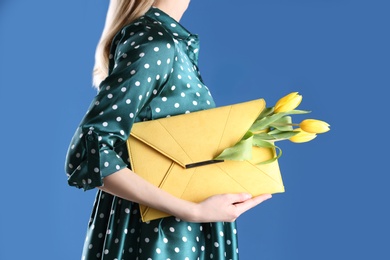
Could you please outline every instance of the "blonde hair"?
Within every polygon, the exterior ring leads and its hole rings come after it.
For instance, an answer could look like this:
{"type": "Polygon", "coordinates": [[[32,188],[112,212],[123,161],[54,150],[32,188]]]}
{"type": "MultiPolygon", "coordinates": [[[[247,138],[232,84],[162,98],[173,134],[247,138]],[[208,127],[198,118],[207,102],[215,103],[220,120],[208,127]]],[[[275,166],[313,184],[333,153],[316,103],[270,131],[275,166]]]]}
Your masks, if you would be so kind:
{"type": "Polygon", "coordinates": [[[95,62],[93,70],[93,83],[94,87],[98,88],[101,82],[107,77],[108,73],[109,56],[111,44],[113,39],[120,29],[146,13],[150,9],[154,2],[154,0],[111,0],[108,9],[104,28],[95,53],[95,62]]]}

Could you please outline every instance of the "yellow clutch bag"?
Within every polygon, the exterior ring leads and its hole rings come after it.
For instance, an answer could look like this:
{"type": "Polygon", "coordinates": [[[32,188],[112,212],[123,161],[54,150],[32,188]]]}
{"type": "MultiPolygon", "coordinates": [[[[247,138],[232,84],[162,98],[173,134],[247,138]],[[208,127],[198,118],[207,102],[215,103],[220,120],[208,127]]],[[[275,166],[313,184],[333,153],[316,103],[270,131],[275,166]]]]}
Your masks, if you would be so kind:
{"type": "MultiPolygon", "coordinates": [[[[277,159],[271,163],[258,165],[257,163],[275,157],[275,149],[253,147],[253,159],[242,161],[214,160],[223,150],[236,144],[244,135],[265,107],[265,101],[261,99],[252,101],[180,115],[149,121],[135,123],[127,143],[132,170],[151,183],[177,197],[194,202],[199,202],[213,195],[227,193],[234,193],[247,192],[255,196],[267,193],[285,192],[277,159]]],[[[142,220],[148,221],[168,216],[168,214],[140,204],[142,220]]]]}

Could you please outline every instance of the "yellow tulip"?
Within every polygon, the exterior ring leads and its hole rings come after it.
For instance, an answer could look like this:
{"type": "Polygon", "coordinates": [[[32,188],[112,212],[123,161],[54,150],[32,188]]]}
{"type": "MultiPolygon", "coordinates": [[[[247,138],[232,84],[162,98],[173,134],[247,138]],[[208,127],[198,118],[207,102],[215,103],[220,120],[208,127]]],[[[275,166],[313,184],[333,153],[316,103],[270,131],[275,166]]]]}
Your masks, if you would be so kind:
{"type": "Polygon", "coordinates": [[[275,105],[274,110],[275,113],[285,112],[293,110],[297,107],[298,107],[302,100],[302,96],[297,93],[299,92],[293,92],[279,99],[275,105]]]}
{"type": "Polygon", "coordinates": [[[290,141],[296,143],[301,143],[308,142],[314,139],[317,135],[313,133],[310,133],[306,132],[299,128],[295,129],[294,130],[294,131],[298,131],[299,133],[289,138],[290,141]]]}
{"type": "Polygon", "coordinates": [[[323,121],[314,119],[304,119],[299,125],[302,130],[309,133],[315,133],[319,134],[320,133],[324,133],[330,130],[329,126],[330,126],[329,124],[323,121]]]}

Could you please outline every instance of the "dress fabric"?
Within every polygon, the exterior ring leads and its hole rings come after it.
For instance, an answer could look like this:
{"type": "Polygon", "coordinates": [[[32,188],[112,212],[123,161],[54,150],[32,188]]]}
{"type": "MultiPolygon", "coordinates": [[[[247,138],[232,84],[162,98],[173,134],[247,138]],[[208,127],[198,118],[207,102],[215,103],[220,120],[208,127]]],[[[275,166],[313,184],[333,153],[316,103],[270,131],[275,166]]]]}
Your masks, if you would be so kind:
{"type": "MultiPolygon", "coordinates": [[[[181,114],[215,107],[214,101],[207,87],[203,82],[198,69],[197,63],[199,44],[197,35],[192,34],[176,21],[159,9],[152,7],[146,14],[122,29],[114,38],[110,52],[108,77],[100,84],[98,92],[76,131],[69,147],[65,165],[69,185],[87,190],[103,185],[105,177],[125,167],[131,168],[126,147],[126,141],[129,136],[133,123],[181,114]]],[[[152,260],[238,259],[238,248],[236,223],[188,223],[173,216],[142,223],[138,204],[98,190],[87,229],[87,233],[81,259],[128,260],[152,260]]]]}

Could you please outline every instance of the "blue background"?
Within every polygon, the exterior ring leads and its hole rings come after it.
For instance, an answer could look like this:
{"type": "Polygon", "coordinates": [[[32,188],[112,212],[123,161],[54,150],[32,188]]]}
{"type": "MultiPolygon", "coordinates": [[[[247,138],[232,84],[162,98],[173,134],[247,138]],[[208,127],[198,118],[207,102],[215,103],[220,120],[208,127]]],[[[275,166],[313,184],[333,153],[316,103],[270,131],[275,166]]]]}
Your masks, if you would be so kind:
{"type": "MultiPolygon", "coordinates": [[[[218,106],[264,97],[270,106],[285,94],[296,91],[304,96],[300,108],[314,111],[308,115],[331,123],[332,130],[309,143],[295,144],[286,141],[280,144],[284,153],[280,161],[286,191],[241,216],[238,221],[241,259],[291,260],[354,259],[390,259],[389,166],[388,90],[390,86],[390,21],[389,0],[289,0],[204,1],[194,0],[181,22],[184,26],[201,37],[200,67],[204,80],[211,90],[218,106]]],[[[68,187],[63,169],[65,154],[72,135],[95,93],[91,86],[91,74],[95,48],[103,26],[108,1],[84,0],[51,1],[47,0],[0,0],[0,94],[1,168],[0,259],[79,259],[95,191],[86,192],[68,187]]]]}

